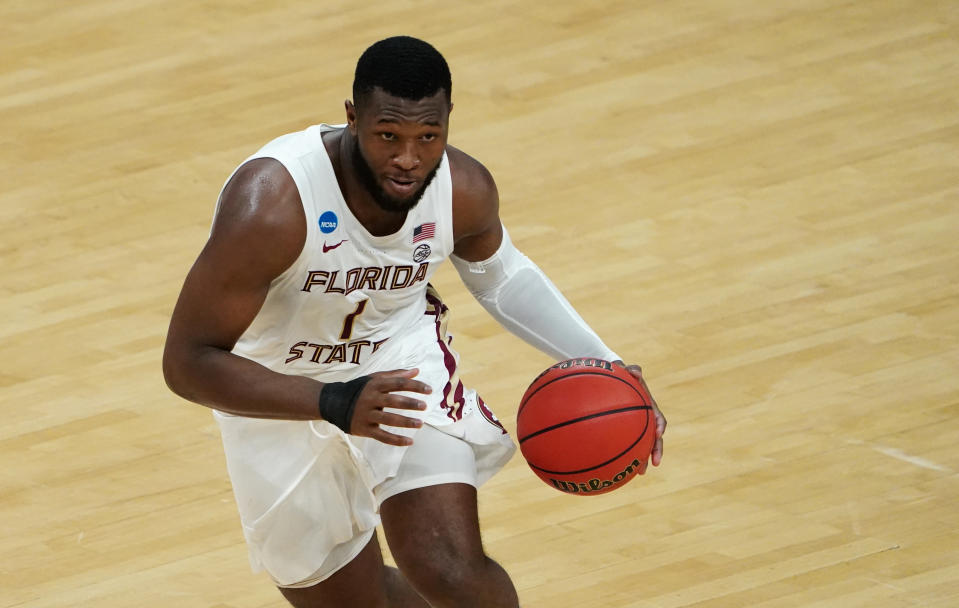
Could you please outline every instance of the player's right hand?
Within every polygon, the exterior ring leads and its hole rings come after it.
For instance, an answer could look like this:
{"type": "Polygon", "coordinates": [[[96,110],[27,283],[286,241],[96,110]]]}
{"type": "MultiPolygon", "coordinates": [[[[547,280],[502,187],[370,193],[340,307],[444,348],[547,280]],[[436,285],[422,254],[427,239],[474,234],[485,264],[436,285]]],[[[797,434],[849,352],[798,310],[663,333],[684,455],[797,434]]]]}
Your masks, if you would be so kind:
{"type": "Polygon", "coordinates": [[[364,387],[356,403],[350,426],[350,434],[358,436],[369,437],[390,445],[407,446],[413,443],[411,438],[395,434],[384,430],[381,425],[405,428],[418,428],[423,425],[420,419],[391,412],[386,412],[385,408],[404,410],[422,411],[426,409],[426,403],[411,396],[396,394],[402,392],[428,394],[432,393],[431,386],[413,379],[419,373],[418,369],[376,372],[370,375],[370,380],[364,387]]]}

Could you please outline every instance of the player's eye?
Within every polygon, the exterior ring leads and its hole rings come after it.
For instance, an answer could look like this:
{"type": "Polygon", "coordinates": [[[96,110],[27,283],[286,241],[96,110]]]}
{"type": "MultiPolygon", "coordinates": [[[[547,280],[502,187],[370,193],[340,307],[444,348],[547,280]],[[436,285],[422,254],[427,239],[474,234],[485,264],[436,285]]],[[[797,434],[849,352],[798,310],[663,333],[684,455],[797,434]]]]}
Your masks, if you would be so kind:
{"type": "Polygon", "coordinates": [[[425,134],[420,138],[424,141],[429,142],[435,141],[437,139],[437,135],[433,133],[427,133],[429,134],[425,134]]]}
{"type": "Polygon", "coordinates": [[[391,141],[389,142],[395,141],[396,137],[397,136],[393,133],[389,132],[384,132],[380,133],[381,138],[385,140],[386,141],[391,141]]]}

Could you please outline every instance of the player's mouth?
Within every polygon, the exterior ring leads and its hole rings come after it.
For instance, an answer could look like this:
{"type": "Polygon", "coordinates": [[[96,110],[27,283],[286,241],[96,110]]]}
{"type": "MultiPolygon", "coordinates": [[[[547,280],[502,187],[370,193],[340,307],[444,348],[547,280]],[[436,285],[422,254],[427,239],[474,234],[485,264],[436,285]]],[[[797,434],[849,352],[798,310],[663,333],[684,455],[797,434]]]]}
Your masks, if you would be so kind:
{"type": "Polygon", "coordinates": [[[386,182],[387,186],[396,193],[402,196],[406,196],[414,193],[420,181],[414,179],[402,178],[387,177],[386,182]]]}

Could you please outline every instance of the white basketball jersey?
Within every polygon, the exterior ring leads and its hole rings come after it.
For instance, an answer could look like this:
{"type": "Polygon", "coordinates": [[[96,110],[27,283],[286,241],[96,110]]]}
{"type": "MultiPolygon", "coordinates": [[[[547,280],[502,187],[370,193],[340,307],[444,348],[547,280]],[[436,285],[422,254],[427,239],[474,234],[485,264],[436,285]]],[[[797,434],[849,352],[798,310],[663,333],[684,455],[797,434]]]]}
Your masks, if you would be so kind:
{"type": "Polygon", "coordinates": [[[428,280],[453,250],[452,217],[452,183],[446,155],[418,205],[410,211],[402,228],[388,236],[372,236],[354,216],[344,200],[321,134],[342,127],[317,124],[305,130],[276,138],[248,159],[270,157],[282,163],[296,183],[306,216],[307,232],[303,250],[291,267],[273,281],[263,306],[232,351],[280,373],[312,376],[324,381],[338,381],[376,370],[376,354],[422,317],[427,306],[426,291],[428,280]]]}

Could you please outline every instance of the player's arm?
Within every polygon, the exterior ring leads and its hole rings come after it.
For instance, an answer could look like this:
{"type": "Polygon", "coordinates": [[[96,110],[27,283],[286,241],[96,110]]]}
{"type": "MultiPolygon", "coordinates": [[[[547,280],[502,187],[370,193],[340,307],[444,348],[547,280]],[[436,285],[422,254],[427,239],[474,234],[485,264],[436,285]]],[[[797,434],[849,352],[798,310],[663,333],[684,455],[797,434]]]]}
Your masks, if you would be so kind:
{"type": "Polygon", "coordinates": [[[492,176],[480,163],[458,150],[452,149],[449,155],[453,175],[454,207],[454,235],[455,243],[452,261],[469,290],[494,318],[510,331],[540,350],[557,359],[576,357],[595,357],[612,361],[620,359],[591,329],[537,265],[516,249],[500,220],[498,193],[492,176]]]}
{"type": "Polygon", "coordinates": [[[390,393],[397,390],[429,392],[424,384],[410,379],[416,370],[374,375],[346,383],[325,384],[306,377],[278,373],[230,351],[261,308],[272,281],[293,264],[305,244],[306,222],[295,183],[279,162],[271,159],[256,159],[242,166],[223,191],[210,237],[187,276],[171,319],[163,359],[164,376],[171,390],[186,399],[239,416],[298,420],[321,419],[321,394],[334,409],[325,417],[346,431],[397,444],[407,444],[407,439],[381,430],[379,424],[410,427],[418,426],[418,420],[381,411],[383,407],[422,409],[419,401],[390,393]]]}
{"type": "MultiPolygon", "coordinates": [[[[595,333],[536,264],[516,249],[500,220],[498,194],[494,180],[484,166],[464,153],[450,146],[449,157],[453,179],[454,237],[455,243],[452,261],[467,288],[487,311],[508,330],[533,346],[557,359],[577,357],[594,357],[625,364],[595,333]]],[[[654,402],[657,419],[657,441],[651,460],[657,467],[662,457],[662,436],[667,422],[654,402]]],[[[631,365],[626,368],[643,383],[640,366],[631,365]]]]}

